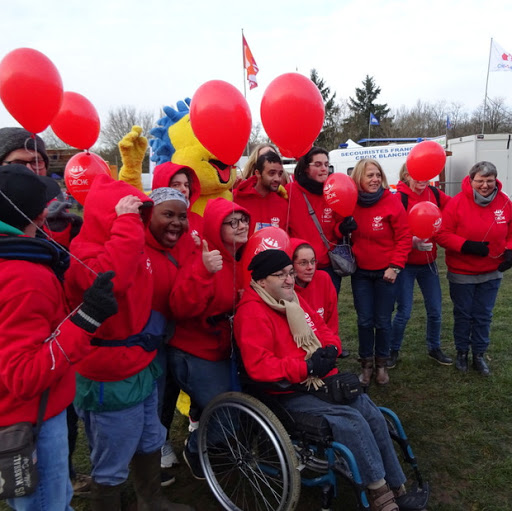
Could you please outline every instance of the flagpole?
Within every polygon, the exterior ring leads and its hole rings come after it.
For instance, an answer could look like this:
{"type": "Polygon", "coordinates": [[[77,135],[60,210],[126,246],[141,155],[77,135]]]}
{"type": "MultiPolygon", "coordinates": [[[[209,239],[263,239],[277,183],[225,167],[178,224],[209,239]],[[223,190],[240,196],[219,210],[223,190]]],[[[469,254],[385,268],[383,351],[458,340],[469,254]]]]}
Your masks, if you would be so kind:
{"type": "Polygon", "coordinates": [[[245,56],[244,39],[244,35],[243,28],[241,29],[242,33],[242,62],[243,76],[244,94],[244,98],[246,98],[246,93],[245,66],[245,56]]]}
{"type": "Polygon", "coordinates": [[[485,116],[486,116],[487,106],[487,99],[488,83],[490,67],[491,58],[493,42],[493,38],[491,38],[489,56],[488,62],[488,66],[486,82],[484,101],[484,106],[482,124],[482,134],[484,134],[485,116]]]}
{"type": "Polygon", "coordinates": [[[368,134],[368,138],[367,147],[369,144],[370,135],[371,121],[371,112],[369,117],[368,134]]]}

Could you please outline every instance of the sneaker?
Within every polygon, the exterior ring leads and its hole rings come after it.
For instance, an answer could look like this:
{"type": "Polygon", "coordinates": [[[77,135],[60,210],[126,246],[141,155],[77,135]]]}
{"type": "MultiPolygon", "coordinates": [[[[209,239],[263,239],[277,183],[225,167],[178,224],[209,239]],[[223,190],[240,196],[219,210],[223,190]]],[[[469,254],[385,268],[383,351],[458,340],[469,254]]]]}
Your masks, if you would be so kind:
{"type": "Polygon", "coordinates": [[[179,460],[173,450],[173,448],[170,440],[167,440],[164,444],[161,449],[161,468],[170,468],[175,465],[179,464],[179,460]]]}
{"type": "Polygon", "coordinates": [[[428,356],[433,359],[437,361],[439,364],[444,365],[452,365],[453,362],[451,358],[445,355],[440,348],[436,348],[438,349],[430,350],[428,352],[428,356]]]}
{"type": "Polygon", "coordinates": [[[89,475],[77,473],[71,481],[74,495],[82,495],[90,492],[91,488],[92,481],[92,477],[89,475]]]}
{"type": "Polygon", "coordinates": [[[186,439],[183,454],[184,459],[192,474],[195,479],[201,480],[205,480],[204,473],[200,462],[199,455],[190,451],[188,447],[188,439],[186,439]]]}
{"type": "Polygon", "coordinates": [[[174,476],[166,471],[161,471],[161,486],[163,487],[167,487],[171,485],[176,481],[175,476],[174,476]]]}
{"type": "Polygon", "coordinates": [[[386,364],[388,369],[390,369],[395,368],[399,358],[399,350],[391,350],[390,355],[388,359],[386,364]]]}
{"type": "Polygon", "coordinates": [[[193,419],[189,415],[189,422],[188,431],[191,433],[199,428],[199,422],[197,419],[197,421],[193,419]]]}

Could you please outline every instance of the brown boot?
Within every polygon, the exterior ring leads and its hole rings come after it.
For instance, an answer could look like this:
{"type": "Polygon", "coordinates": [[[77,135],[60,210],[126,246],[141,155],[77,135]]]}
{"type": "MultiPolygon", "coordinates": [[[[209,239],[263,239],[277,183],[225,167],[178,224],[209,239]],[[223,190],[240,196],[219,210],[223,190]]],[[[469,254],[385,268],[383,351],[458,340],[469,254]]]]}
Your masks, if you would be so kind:
{"type": "Polygon", "coordinates": [[[160,471],[161,449],[153,453],[146,454],[138,453],[133,456],[131,466],[133,483],[137,497],[137,507],[138,511],[193,511],[193,508],[186,505],[178,504],[169,502],[162,493],[160,471]]]}
{"type": "Polygon", "coordinates": [[[393,492],[386,483],[379,488],[375,490],[367,490],[370,506],[370,511],[399,511],[399,508],[395,501],[393,492]]]}
{"type": "Polygon", "coordinates": [[[359,377],[360,382],[365,386],[370,386],[371,378],[373,373],[374,361],[373,357],[369,358],[360,358],[359,361],[361,364],[362,369],[362,373],[359,377]]]}
{"type": "Polygon", "coordinates": [[[90,500],[90,509],[93,511],[121,511],[121,485],[112,486],[99,484],[92,479],[89,502],[90,500]]]}
{"type": "Polygon", "coordinates": [[[376,358],[375,362],[376,364],[376,375],[375,380],[378,385],[385,385],[389,383],[389,376],[387,368],[387,364],[388,358],[376,358]]]}

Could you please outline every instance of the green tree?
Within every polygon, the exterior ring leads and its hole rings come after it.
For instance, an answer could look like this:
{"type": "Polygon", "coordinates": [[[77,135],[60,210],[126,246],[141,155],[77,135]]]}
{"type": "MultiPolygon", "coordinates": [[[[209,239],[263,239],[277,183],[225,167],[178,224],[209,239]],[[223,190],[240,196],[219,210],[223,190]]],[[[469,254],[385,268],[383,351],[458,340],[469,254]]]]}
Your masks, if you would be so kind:
{"type": "Polygon", "coordinates": [[[380,126],[372,126],[371,131],[372,138],[392,135],[392,125],[393,117],[389,115],[390,109],[387,104],[379,104],[375,102],[381,92],[381,88],[376,85],[374,78],[367,75],[363,81],[361,88],[356,88],[355,99],[349,96],[348,105],[351,115],[345,120],[343,124],[345,135],[355,140],[363,138],[367,138],[370,113],[373,113],[379,121],[380,126]]]}
{"type": "Polygon", "coordinates": [[[341,126],[340,115],[341,109],[335,100],[336,96],[336,92],[331,94],[331,88],[326,84],[324,79],[319,76],[316,69],[311,69],[310,79],[315,83],[321,94],[324,102],[325,110],[325,117],[323,127],[314,145],[322,147],[328,150],[337,148],[340,140],[341,132],[341,126]]]}

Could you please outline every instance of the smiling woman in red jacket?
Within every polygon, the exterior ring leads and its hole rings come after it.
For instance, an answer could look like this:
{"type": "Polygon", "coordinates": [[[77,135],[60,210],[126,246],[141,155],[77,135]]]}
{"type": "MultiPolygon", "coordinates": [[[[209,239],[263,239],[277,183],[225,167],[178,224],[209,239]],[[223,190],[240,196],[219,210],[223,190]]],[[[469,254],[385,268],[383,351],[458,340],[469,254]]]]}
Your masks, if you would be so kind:
{"type": "Polygon", "coordinates": [[[490,342],[489,335],[493,308],[503,275],[501,273],[512,267],[512,206],[509,198],[501,191],[502,185],[497,179],[497,169],[491,162],[482,161],[474,165],[462,182],[462,191],[451,200],[443,211],[443,219],[441,231],[437,237],[438,244],[446,248],[447,277],[449,281],[451,298],[454,305],[454,339],[457,352],[456,367],[461,372],[468,372],[468,352],[471,347],[473,355],[473,368],[486,377],[491,373],[484,358],[490,342]]]}
{"type": "Polygon", "coordinates": [[[371,159],[363,159],[358,162],[351,176],[358,188],[358,199],[353,215],[357,228],[352,234],[353,251],[358,268],[351,278],[354,301],[358,319],[359,354],[362,367],[361,382],[365,385],[369,385],[373,371],[375,357],[377,384],[385,385],[389,382],[386,364],[390,353],[391,331],[391,320],[396,294],[395,281],[399,272],[404,268],[411,247],[412,239],[408,226],[407,215],[399,199],[389,192],[386,177],[378,161],[371,159]]]}

